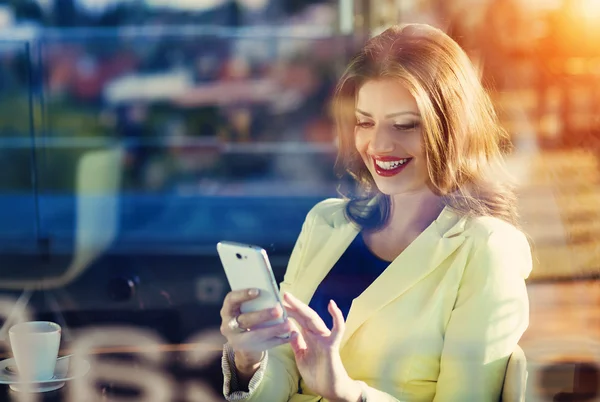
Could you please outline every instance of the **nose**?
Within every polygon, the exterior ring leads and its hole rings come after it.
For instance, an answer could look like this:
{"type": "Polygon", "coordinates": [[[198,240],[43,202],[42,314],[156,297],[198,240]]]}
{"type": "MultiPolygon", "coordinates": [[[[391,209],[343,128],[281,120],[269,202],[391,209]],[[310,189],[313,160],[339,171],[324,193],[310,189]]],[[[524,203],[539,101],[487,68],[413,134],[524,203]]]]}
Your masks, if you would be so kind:
{"type": "Polygon", "coordinates": [[[368,149],[369,153],[377,155],[389,153],[393,152],[395,147],[394,143],[388,131],[382,128],[378,128],[372,131],[372,135],[369,141],[368,149]]]}

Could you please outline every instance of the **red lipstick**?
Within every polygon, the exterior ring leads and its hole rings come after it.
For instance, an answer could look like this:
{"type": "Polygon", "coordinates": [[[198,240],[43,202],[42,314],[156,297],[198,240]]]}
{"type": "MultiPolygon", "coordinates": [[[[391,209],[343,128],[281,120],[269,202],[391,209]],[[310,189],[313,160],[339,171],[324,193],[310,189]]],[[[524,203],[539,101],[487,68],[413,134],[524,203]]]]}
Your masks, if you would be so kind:
{"type": "Polygon", "coordinates": [[[383,157],[372,157],[374,168],[376,172],[379,176],[386,177],[391,177],[396,175],[400,173],[412,160],[412,158],[383,157]],[[385,162],[388,166],[382,167],[377,164],[377,161],[381,162],[385,162]]]}

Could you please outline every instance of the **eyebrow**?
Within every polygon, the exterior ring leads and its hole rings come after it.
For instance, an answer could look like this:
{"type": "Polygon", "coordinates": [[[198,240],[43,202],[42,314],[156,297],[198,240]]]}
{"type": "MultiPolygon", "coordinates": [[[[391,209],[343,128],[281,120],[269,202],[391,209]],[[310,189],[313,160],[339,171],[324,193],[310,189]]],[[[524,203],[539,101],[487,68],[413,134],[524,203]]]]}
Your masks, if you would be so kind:
{"type": "MultiPolygon", "coordinates": [[[[412,111],[404,111],[402,112],[392,113],[385,116],[383,117],[387,118],[391,118],[396,117],[403,115],[411,115],[421,118],[420,114],[412,111]]],[[[367,117],[373,117],[371,114],[361,110],[357,108],[356,112],[367,117]]]]}

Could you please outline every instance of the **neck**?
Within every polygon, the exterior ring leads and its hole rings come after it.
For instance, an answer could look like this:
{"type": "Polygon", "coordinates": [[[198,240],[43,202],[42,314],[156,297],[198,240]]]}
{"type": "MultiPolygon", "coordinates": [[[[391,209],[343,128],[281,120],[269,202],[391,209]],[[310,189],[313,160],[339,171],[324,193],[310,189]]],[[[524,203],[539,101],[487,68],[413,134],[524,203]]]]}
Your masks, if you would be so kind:
{"type": "Polygon", "coordinates": [[[396,233],[419,233],[426,229],[439,215],[444,207],[441,197],[436,195],[428,189],[423,191],[394,195],[391,199],[391,206],[390,219],[386,229],[396,233]]]}

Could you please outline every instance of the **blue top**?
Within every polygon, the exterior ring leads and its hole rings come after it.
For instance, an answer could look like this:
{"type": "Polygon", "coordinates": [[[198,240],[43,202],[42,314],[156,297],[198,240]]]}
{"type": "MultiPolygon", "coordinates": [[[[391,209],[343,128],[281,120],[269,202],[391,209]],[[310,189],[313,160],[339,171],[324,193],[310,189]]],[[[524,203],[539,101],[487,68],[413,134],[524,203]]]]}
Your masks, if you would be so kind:
{"type": "Polygon", "coordinates": [[[390,262],[381,259],[371,252],[365,243],[362,234],[359,233],[318,287],[309,304],[312,309],[318,313],[328,327],[332,328],[332,317],[328,310],[328,302],[333,299],[344,315],[346,320],[353,300],[366,290],[385,269],[389,266],[390,262]]]}

